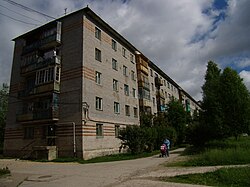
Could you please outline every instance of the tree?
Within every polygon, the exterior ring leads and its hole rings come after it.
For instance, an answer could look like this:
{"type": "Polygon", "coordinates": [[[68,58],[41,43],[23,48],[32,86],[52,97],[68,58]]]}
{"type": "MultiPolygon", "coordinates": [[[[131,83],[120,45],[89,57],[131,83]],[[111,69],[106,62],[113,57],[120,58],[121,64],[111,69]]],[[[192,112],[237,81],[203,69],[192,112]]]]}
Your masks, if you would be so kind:
{"type": "Polygon", "coordinates": [[[206,133],[206,137],[209,140],[203,140],[206,141],[213,139],[219,139],[225,137],[224,132],[225,134],[223,127],[223,119],[222,108],[220,100],[220,73],[221,71],[214,62],[210,61],[209,60],[207,67],[207,69],[205,77],[205,82],[203,86],[202,85],[203,95],[203,99],[202,106],[203,112],[202,112],[200,117],[202,117],[204,123],[202,124],[204,128],[208,132],[203,132],[206,133]]]}
{"type": "Polygon", "coordinates": [[[1,150],[3,146],[4,136],[4,131],[6,123],[6,116],[8,104],[8,90],[9,88],[7,84],[3,84],[1,89],[0,90],[0,150],[1,150]]]}
{"type": "Polygon", "coordinates": [[[187,114],[184,108],[180,102],[175,100],[171,100],[168,104],[167,118],[168,120],[169,125],[175,129],[177,134],[177,144],[181,144],[185,137],[185,134],[187,114]]]}
{"type": "Polygon", "coordinates": [[[250,104],[249,93],[246,87],[243,82],[243,81],[237,73],[237,72],[233,70],[230,68],[225,68],[221,76],[220,85],[221,90],[220,95],[221,93],[221,99],[223,115],[224,116],[223,121],[224,127],[228,129],[229,136],[233,136],[237,139],[239,135],[243,133],[243,132],[247,132],[250,120],[250,114],[249,112],[250,108],[250,104]]]}

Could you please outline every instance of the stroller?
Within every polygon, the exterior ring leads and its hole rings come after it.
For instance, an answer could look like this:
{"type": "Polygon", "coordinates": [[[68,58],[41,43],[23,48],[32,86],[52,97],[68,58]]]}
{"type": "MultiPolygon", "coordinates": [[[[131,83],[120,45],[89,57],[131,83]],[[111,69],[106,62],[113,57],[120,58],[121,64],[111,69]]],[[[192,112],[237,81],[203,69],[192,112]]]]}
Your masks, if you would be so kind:
{"type": "Polygon", "coordinates": [[[163,144],[160,146],[160,150],[161,154],[160,153],[159,157],[165,157],[163,156],[167,157],[167,148],[165,144],[163,144]]]}

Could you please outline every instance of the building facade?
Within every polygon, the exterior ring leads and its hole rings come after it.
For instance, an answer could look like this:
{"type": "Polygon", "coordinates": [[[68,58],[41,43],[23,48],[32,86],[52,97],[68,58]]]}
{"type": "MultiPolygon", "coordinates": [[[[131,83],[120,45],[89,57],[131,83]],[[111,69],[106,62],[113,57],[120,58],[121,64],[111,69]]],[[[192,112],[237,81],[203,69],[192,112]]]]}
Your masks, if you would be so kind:
{"type": "Polygon", "coordinates": [[[59,157],[72,156],[87,159],[98,156],[117,153],[120,145],[118,137],[119,129],[131,125],[139,125],[139,112],[145,112],[154,114],[165,111],[167,102],[172,98],[178,99],[185,104],[187,111],[193,106],[192,110],[198,109],[198,103],[183,90],[171,79],[130,43],[106,23],[90,9],[87,7],[83,9],[53,21],[14,39],[15,43],[10,88],[10,94],[4,145],[4,155],[9,156],[16,156],[21,157],[25,155],[29,156],[36,151],[55,149],[59,157]]]}

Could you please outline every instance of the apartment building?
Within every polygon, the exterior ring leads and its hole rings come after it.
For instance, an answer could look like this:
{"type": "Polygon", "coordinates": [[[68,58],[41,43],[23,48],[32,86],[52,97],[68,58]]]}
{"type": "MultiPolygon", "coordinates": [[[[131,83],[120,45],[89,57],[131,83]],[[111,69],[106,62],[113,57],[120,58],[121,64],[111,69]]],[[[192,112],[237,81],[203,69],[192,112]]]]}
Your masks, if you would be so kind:
{"type": "Polygon", "coordinates": [[[117,137],[120,129],[130,125],[139,125],[139,112],[154,113],[166,111],[166,104],[170,98],[175,98],[188,105],[193,104],[193,110],[197,109],[198,104],[169,77],[115,30],[106,23],[90,9],[87,7],[78,11],[48,23],[14,39],[15,43],[10,88],[10,94],[4,145],[4,155],[9,156],[32,156],[32,154],[41,155],[48,152],[55,156],[64,157],[75,156],[86,159],[98,156],[117,153],[121,142],[117,137]]]}

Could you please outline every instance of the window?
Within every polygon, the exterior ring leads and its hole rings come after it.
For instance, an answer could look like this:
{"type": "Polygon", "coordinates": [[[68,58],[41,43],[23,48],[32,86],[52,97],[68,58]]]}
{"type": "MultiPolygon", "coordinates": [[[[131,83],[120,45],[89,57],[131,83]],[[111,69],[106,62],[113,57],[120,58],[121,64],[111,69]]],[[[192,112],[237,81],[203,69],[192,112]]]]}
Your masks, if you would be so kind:
{"type": "MultiPolygon", "coordinates": [[[[60,81],[60,68],[58,67],[56,67],[55,78],[56,81],[60,81]]],[[[48,79],[51,79],[52,75],[49,75],[48,73],[48,79]]]]}
{"type": "Polygon", "coordinates": [[[164,80],[164,86],[166,86],[166,80],[164,80]]]}
{"type": "Polygon", "coordinates": [[[118,91],[118,81],[114,79],[113,80],[113,91],[118,91]]]}
{"type": "Polygon", "coordinates": [[[173,92],[173,85],[171,85],[171,89],[173,92]]]}
{"type": "Polygon", "coordinates": [[[118,102],[114,102],[114,112],[115,114],[119,114],[120,112],[120,104],[118,102]]]}
{"type": "Polygon", "coordinates": [[[152,78],[153,76],[153,71],[154,70],[150,69],[150,74],[152,78]]]}
{"type": "Polygon", "coordinates": [[[117,70],[118,70],[118,67],[117,60],[116,60],[112,58],[112,69],[117,70]]]}
{"type": "Polygon", "coordinates": [[[129,96],[129,86],[125,84],[124,85],[124,94],[128,96],[129,96]]]}
{"type": "Polygon", "coordinates": [[[116,41],[112,39],[112,49],[116,51],[117,51],[117,45],[116,41]]]}
{"type": "Polygon", "coordinates": [[[154,96],[153,98],[153,106],[155,106],[156,105],[154,96]]]}
{"type": "Polygon", "coordinates": [[[132,69],[131,72],[131,78],[132,80],[136,80],[135,77],[135,73],[132,69]]]}
{"type": "Polygon", "coordinates": [[[119,125],[115,125],[115,136],[117,139],[120,133],[120,126],[119,125]]]}
{"type": "Polygon", "coordinates": [[[102,110],[102,98],[96,97],[96,110],[102,110]]]}
{"type": "Polygon", "coordinates": [[[125,114],[126,116],[130,116],[130,106],[126,105],[125,106],[125,114]]]}
{"type": "Polygon", "coordinates": [[[132,92],[133,90],[133,96],[135,99],[136,95],[136,89],[133,88],[132,92]]]}
{"type": "Polygon", "coordinates": [[[138,110],[135,106],[134,109],[134,117],[138,118],[136,117],[138,117],[138,110]]]}
{"type": "Polygon", "coordinates": [[[96,136],[103,137],[103,124],[96,124],[96,136]]]}
{"type": "Polygon", "coordinates": [[[36,74],[36,82],[35,80],[36,85],[47,83],[53,81],[54,81],[54,76],[57,82],[58,81],[60,80],[60,68],[58,67],[51,67],[49,68],[37,71],[36,74]]]}
{"type": "Polygon", "coordinates": [[[151,83],[152,91],[154,91],[154,85],[155,84],[151,83]]]}
{"type": "Polygon", "coordinates": [[[126,66],[123,66],[123,75],[128,76],[128,72],[126,71],[128,71],[126,66]]]}
{"type": "Polygon", "coordinates": [[[127,58],[126,57],[126,49],[124,48],[122,48],[122,53],[123,57],[127,58]]]}
{"type": "Polygon", "coordinates": [[[100,85],[101,83],[101,73],[96,71],[96,75],[95,79],[96,83],[100,85]]]}
{"type": "Polygon", "coordinates": [[[168,87],[170,90],[170,84],[171,83],[167,82],[168,87]]]}
{"type": "Polygon", "coordinates": [[[33,139],[34,137],[34,127],[25,127],[24,130],[24,139],[33,139]]]}
{"type": "Polygon", "coordinates": [[[101,30],[96,27],[95,28],[95,37],[100,40],[101,40],[101,30]]]}
{"type": "Polygon", "coordinates": [[[130,54],[130,60],[133,64],[134,62],[134,55],[132,54],[130,54]]]}
{"type": "Polygon", "coordinates": [[[99,49],[95,48],[95,59],[101,62],[101,51],[99,49]]]}

